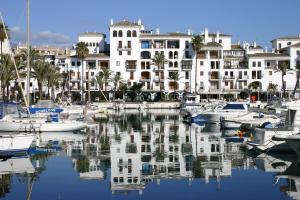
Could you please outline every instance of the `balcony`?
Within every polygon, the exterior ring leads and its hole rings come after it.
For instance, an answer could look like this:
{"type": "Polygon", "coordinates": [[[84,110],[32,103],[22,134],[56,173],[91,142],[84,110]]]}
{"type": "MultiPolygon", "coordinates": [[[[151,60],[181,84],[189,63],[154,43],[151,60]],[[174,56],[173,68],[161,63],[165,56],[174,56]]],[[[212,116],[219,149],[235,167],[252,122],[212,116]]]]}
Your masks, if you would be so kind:
{"type": "Polygon", "coordinates": [[[136,70],[137,66],[137,62],[134,60],[128,60],[127,62],[126,60],[125,66],[126,64],[126,69],[127,71],[131,71],[134,70],[132,71],[136,70]]]}
{"type": "Polygon", "coordinates": [[[182,70],[191,70],[192,68],[192,60],[183,60],[182,63],[182,70]]]}
{"type": "Polygon", "coordinates": [[[238,76],[237,80],[240,81],[245,81],[249,79],[249,76],[247,75],[243,75],[245,76],[238,76]]]}
{"type": "Polygon", "coordinates": [[[224,78],[224,80],[234,80],[235,78],[235,76],[234,75],[230,76],[229,75],[225,75],[224,78]]]}
{"type": "Polygon", "coordinates": [[[210,76],[209,79],[211,81],[218,81],[222,78],[219,76],[210,76]]]}
{"type": "Polygon", "coordinates": [[[131,45],[130,47],[124,46],[125,47],[118,46],[117,50],[120,51],[131,51],[131,45]]]}
{"type": "Polygon", "coordinates": [[[136,143],[127,143],[126,146],[126,153],[137,153],[137,147],[136,143]]]}

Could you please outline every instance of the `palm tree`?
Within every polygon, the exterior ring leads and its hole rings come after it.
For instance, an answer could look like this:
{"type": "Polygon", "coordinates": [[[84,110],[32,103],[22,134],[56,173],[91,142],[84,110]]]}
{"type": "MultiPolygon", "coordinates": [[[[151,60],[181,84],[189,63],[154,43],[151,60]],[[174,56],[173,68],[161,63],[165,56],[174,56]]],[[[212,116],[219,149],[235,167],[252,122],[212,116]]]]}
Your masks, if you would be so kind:
{"type": "Polygon", "coordinates": [[[157,54],[152,58],[152,64],[158,67],[159,84],[160,90],[160,96],[162,99],[162,91],[161,76],[160,71],[162,66],[163,68],[164,66],[167,62],[167,60],[164,55],[163,52],[161,52],[157,54]]]}
{"type": "MultiPolygon", "coordinates": [[[[198,72],[197,68],[198,64],[197,63],[198,59],[197,58],[197,54],[201,49],[203,45],[203,37],[201,35],[197,35],[192,38],[192,47],[196,55],[196,59],[195,74],[195,92],[197,92],[197,85],[198,87],[197,80],[197,70],[198,72]]],[[[191,82],[190,84],[190,93],[191,91],[191,82]]]]}
{"type": "Polygon", "coordinates": [[[0,40],[1,48],[1,52],[0,56],[1,54],[1,58],[2,60],[3,48],[3,42],[6,40],[4,39],[8,39],[6,33],[8,34],[9,33],[8,28],[6,25],[0,22],[0,40]]]}
{"type": "Polygon", "coordinates": [[[115,101],[115,96],[117,88],[119,84],[122,79],[121,75],[118,73],[114,75],[112,81],[113,79],[114,89],[114,94],[113,98],[115,101]]]}
{"type": "Polygon", "coordinates": [[[294,97],[297,89],[299,86],[300,71],[300,63],[297,63],[295,67],[296,75],[296,81],[292,96],[294,97]]]}
{"type": "Polygon", "coordinates": [[[103,72],[99,72],[96,77],[96,80],[99,86],[99,92],[102,94],[106,101],[108,101],[105,95],[102,90],[102,89],[104,82],[104,76],[103,72]]]}
{"type": "Polygon", "coordinates": [[[128,86],[125,82],[121,82],[119,86],[119,90],[122,91],[123,100],[124,100],[125,92],[127,92],[128,88],[128,86]]]}
{"type": "Polygon", "coordinates": [[[4,100],[6,95],[7,98],[9,95],[9,91],[10,81],[15,79],[14,74],[16,73],[12,73],[15,71],[13,63],[11,57],[7,54],[3,54],[1,58],[2,58],[2,61],[0,65],[1,66],[0,68],[1,72],[0,77],[1,82],[2,96],[3,101],[4,100]],[[7,94],[5,95],[5,88],[7,88],[7,94]]]}
{"type": "Polygon", "coordinates": [[[107,68],[104,68],[102,71],[103,75],[103,79],[105,87],[104,89],[105,93],[107,92],[107,88],[109,81],[110,81],[112,72],[107,68]]]}
{"type": "Polygon", "coordinates": [[[278,65],[278,69],[276,70],[281,72],[282,86],[283,94],[283,98],[287,97],[286,96],[286,84],[284,80],[284,77],[289,69],[289,66],[287,62],[279,62],[278,65]]]}
{"type": "Polygon", "coordinates": [[[51,96],[53,100],[54,98],[54,88],[59,82],[59,78],[60,80],[61,75],[58,68],[56,68],[53,66],[52,65],[49,69],[47,76],[48,82],[48,95],[49,93],[49,88],[51,88],[51,96]]]}
{"type": "MultiPolygon", "coordinates": [[[[32,68],[34,64],[37,60],[41,59],[41,56],[40,56],[38,51],[35,49],[31,47],[30,46],[29,51],[30,65],[32,68]]],[[[20,54],[22,62],[27,62],[27,49],[22,49],[21,54],[20,54]]]]}
{"type": "Polygon", "coordinates": [[[175,72],[170,73],[169,79],[175,83],[174,92],[175,94],[176,92],[177,88],[178,90],[178,84],[179,86],[178,81],[179,81],[181,77],[180,77],[178,72],[177,71],[175,72]]]}
{"type": "Polygon", "coordinates": [[[82,67],[81,76],[81,98],[82,102],[84,100],[84,96],[83,81],[83,75],[84,71],[83,66],[83,61],[89,53],[89,51],[87,46],[84,42],[80,42],[76,44],[76,53],[79,59],[80,57],[81,61],[81,65],[82,67]]]}
{"type": "Polygon", "coordinates": [[[33,66],[32,76],[36,79],[38,83],[39,97],[41,100],[42,98],[42,91],[43,83],[47,81],[48,75],[50,68],[50,64],[44,61],[42,61],[38,60],[38,62],[37,60],[33,66]]]}
{"type": "MultiPolygon", "coordinates": [[[[273,95],[277,90],[278,85],[277,84],[269,83],[267,90],[271,95],[272,97],[273,95]]],[[[270,98],[268,97],[267,97],[268,99],[270,98]]]]}

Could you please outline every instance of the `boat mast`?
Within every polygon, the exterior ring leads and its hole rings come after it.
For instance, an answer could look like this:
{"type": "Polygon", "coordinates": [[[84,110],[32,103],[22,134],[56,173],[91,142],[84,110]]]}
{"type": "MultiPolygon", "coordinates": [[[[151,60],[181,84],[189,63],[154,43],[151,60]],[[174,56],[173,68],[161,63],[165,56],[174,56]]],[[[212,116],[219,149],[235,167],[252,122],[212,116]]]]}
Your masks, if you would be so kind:
{"type": "Polygon", "coordinates": [[[30,106],[30,0],[27,0],[27,80],[26,78],[27,82],[27,91],[26,95],[28,106],[30,106]]]}

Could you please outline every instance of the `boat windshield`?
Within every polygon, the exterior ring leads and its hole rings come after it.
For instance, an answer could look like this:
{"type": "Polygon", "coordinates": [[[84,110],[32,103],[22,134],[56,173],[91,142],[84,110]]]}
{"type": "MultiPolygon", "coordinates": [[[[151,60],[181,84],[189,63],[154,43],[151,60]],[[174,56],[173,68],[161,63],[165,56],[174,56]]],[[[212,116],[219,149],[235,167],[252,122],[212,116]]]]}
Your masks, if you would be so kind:
{"type": "Polygon", "coordinates": [[[34,107],[39,108],[55,108],[57,107],[53,101],[49,100],[44,100],[42,101],[38,101],[35,105],[34,107]]]}
{"type": "Polygon", "coordinates": [[[226,105],[225,105],[223,109],[227,109],[238,110],[245,110],[244,104],[228,104],[226,105]]]}

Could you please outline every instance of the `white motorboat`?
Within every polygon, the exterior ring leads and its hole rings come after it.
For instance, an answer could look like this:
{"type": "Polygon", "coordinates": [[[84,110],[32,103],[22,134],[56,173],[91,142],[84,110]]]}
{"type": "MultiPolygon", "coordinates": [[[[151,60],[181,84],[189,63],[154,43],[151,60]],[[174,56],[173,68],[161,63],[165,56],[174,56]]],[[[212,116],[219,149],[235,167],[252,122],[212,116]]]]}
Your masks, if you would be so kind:
{"type": "Polygon", "coordinates": [[[268,122],[272,124],[276,124],[280,123],[281,119],[278,117],[274,115],[265,114],[253,112],[251,112],[240,116],[234,117],[227,117],[221,118],[221,128],[226,129],[239,128],[242,124],[252,128],[254,128],[268,122]]]}
{"type": "Polygon", "coordinates": [[[299,133],[300,121],[300,100],[296,100],[298,101],[291,102],[287,105],[288,109],[288,110],[285,121],[285,125],[284,127],[276,128],[264,129],[260,128],[256,128],[254,134],[252,141],[248,142],[248,145],[262,151],[290,151],[291,147],[285,142],[285,138],[287,138],[293,135],[295,135],[299,133]]]}
{"type": "Polygon", "coordinates": [[[34,134],[30,133],[17,133],[19,134],[13,133],[0,133],[0,155],[13,155],[17,153],[24,152],[26,152],[29,148],[34,138],[34,134]]]}
{"type": "Polygon", "coordinates": [[[64,120],[60,120],[59,122],[52,121],[48,121],[48,120],[44,118],[34,117],[30,119],[31,118],[22,118],[16,117],[9,115],[6,116],[0,120],[0,131],[17,132],[26,132],[30,131],[47,132],[62,132],[75,131],[79,131],[85,129],[87,125],[85,123],[77,121],[64,120]]]}
{"type": "Polygon", "coordinates": [[[220,123],[220,118],[232,118],[242,116],[248,113],[248,107],[246,103],[237,102],[233,102],[231,103],[227,103],[224,107],[223,105],[219,105],[212,110],[205,110],[201,112],[192,114],[192,119],[193,117],[197,117],[200,115],[209,123],[220,123]]]}

